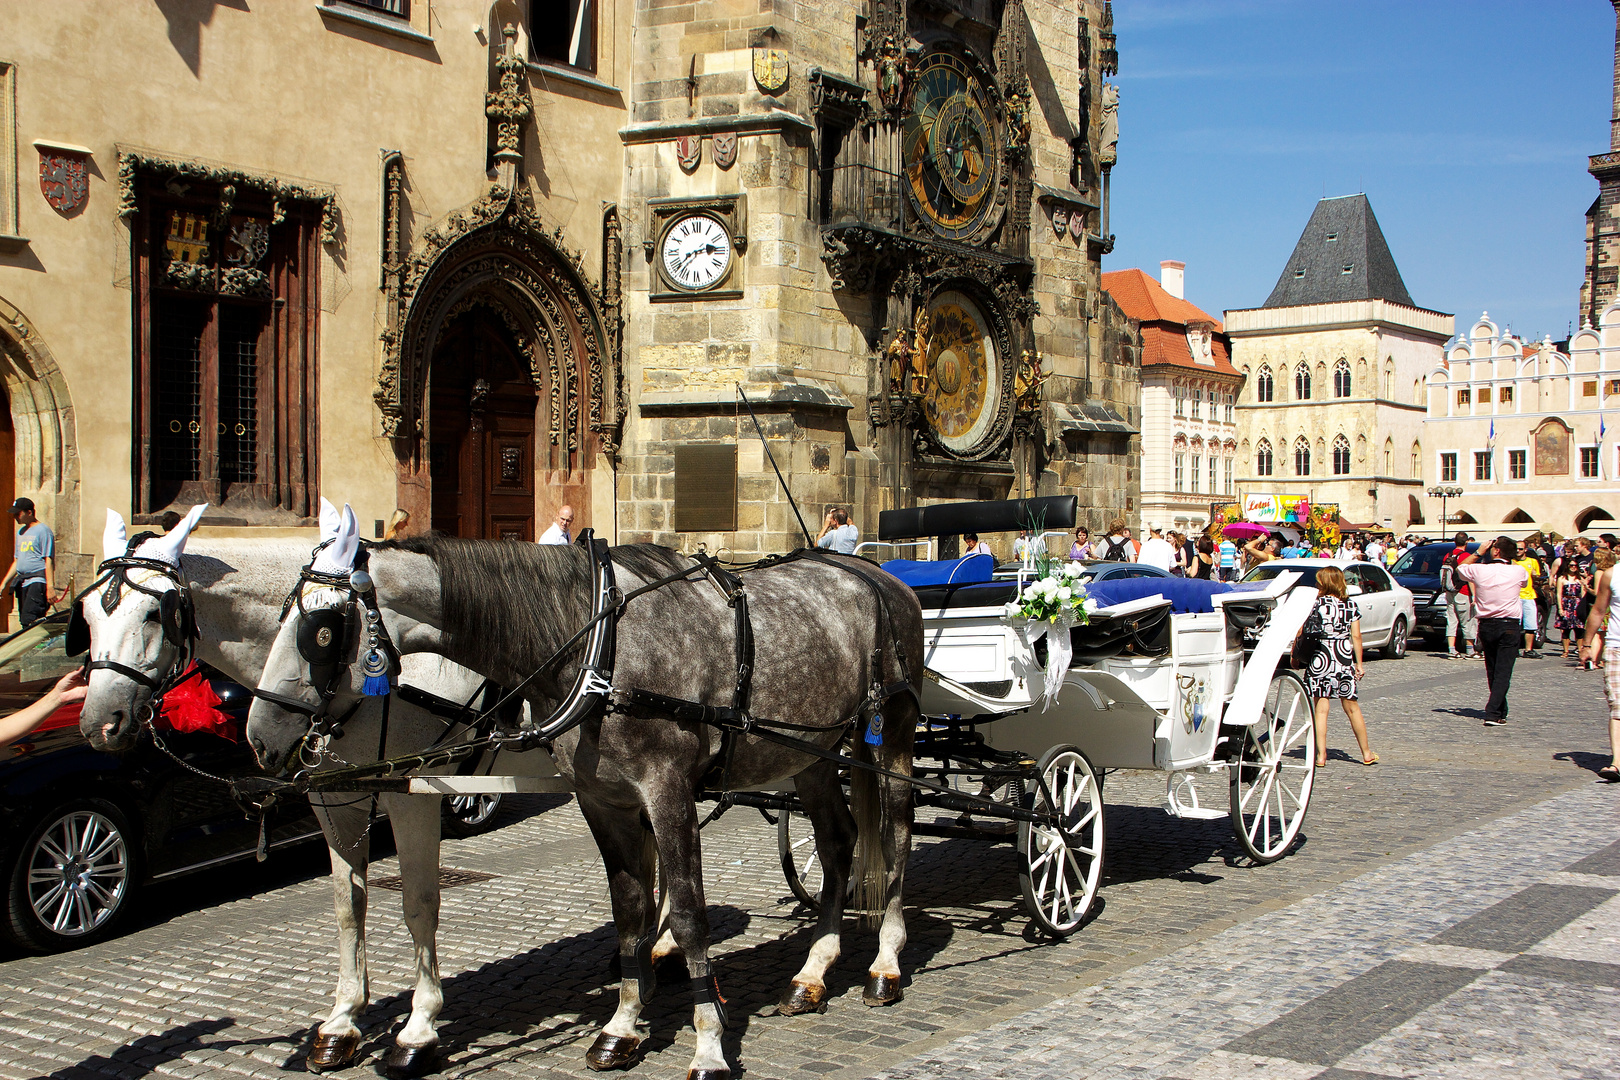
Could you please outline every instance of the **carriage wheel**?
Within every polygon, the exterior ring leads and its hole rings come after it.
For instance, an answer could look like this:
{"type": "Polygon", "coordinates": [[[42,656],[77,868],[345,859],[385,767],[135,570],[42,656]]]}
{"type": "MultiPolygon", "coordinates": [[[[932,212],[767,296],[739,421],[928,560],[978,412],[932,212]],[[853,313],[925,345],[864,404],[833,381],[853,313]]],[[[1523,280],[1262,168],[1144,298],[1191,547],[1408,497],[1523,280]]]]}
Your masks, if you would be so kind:
{"type": "Polygon", "coordinates": [[[794,896],[813,913],[820,915],[819,899],[823,883],[823,871],[810,822],[801,811],[782,810],[778,819],[778,844],[782,868],[788,885],[794,896]]]}
{"type": "Polygon", "coordinates": [[[1316,742],[1311,703],[1302,680],[1293,671],[1278,671],[1269,686],[1260,719],[1242,730],[1241,756],[1230,767],[1230,814],[1237,838],[1250,857],[1260,864],[1272,863],[1287,853],[1297,837],[1305,817],[1313,785],[1316,742]]]}
{"type": "Polygon", "coordinates": [[[1099,884],[1104,842],[1104,813],[1099,780],[1088,759],[1076,746],[1057,746],[1048,750],[1037,764],[1037,773],[1045,782],[1044,788],[1033,780],[1027,785],[1031,794],[1025,801],[1037,814],[1057,809],[1057,823],[1019,822],[1017,840],[1020,863],[1020,883],[1027,906],[1038,926],[1051,935],[1064,938],[1080,927],[1092,905],[1099,884]]]}

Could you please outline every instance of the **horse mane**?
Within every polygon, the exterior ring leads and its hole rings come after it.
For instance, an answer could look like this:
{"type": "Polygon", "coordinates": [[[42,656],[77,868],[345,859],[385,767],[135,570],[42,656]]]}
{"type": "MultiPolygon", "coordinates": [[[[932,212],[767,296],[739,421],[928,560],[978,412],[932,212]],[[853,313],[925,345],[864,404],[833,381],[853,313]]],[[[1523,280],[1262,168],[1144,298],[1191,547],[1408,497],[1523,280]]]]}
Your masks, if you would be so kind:
{"type": "MultiPolygon", "coordinates": [[[[512,664],[534,664],[547,657],[584,625],[589,616],[591,576],[589,559],[584,549],[574,545],[543,545],[502,540],[475,540],[432,534],[373,545],[373,551],[397,550],[429,556],[440,574],[443,629],[460,648],[498,657],[512,664]]],[[[671,550],[651,545],[631,545],[612,548],[616,569],[645,582],[686,567],[688,560],[671,550]]]]}

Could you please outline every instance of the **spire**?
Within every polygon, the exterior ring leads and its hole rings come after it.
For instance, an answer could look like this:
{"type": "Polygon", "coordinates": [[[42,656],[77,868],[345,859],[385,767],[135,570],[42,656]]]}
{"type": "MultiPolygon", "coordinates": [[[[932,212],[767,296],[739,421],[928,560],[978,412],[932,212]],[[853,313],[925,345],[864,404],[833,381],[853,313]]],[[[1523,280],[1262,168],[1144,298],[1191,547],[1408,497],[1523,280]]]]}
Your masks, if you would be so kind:
{"type": "Polygon", "coordinates": [[[1318,203],[1274,289],[1263,306],[1269,308],[1379,298],[1415,308],[1365,194],[1323,199],[1318,203]]]}
{"type": "Polygon", "coordinates": [[[1611,0],[1616,10],[1616,39],[1613,96],[1613,107],[1611,123],[1611,151],[1620,150],[1620,0],[1611,0]]]}

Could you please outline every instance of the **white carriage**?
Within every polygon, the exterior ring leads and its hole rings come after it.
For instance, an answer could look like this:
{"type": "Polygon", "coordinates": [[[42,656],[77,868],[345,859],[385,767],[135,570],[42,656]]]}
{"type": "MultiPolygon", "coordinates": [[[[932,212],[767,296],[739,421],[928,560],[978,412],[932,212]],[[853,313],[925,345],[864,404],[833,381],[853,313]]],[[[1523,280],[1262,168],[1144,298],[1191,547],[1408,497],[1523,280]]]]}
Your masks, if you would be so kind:
{"type": "MultiPolygon", "coordinates": [[[[1298,576],[1290,573],[1256,585],[1223,585],[1172,578],[1140,578],[1091,586],[1101,606],[1084,626],[1047,632],[1069,634],[1073,655],[1054,700],[1043,695],[1049,649],[1031,628],[1011,623],[1004,612],[1028,575],[963,574],[960,564],[936,563],[941,584],[914,583],[925,619],[927,681],[921,693],[926,730],[919,730],[916,771],[1040,811],[1056,805],[1063,827],[1021,820],[1017,830],[1021,881],[1031,913],[1047,932],[1064,936],[1084,923],[1100,880],[1104,835],[1099,774],[1105,770],[1154,770],[1166,775],[1166,811],[1180,818],[1231,817],[1239,843],[1258,864],[1286,855],[1298,835],[1311,796],[1316,747],[1304,682],[1282,662],[1315,599],[1312,590],[1289,591],[1298,576]],[[1200,805],[1193,779],[1199,774],[1227,774],[1229,796],[1226,810],[1200,805]]],[[[933,506],[889,525],[888,536],[1014,528],[1033,513],[1060,528],[1073,525],[1073,498],[933,506]]],[[[919,791],[919,804],[952,804],[919,791]]]]}

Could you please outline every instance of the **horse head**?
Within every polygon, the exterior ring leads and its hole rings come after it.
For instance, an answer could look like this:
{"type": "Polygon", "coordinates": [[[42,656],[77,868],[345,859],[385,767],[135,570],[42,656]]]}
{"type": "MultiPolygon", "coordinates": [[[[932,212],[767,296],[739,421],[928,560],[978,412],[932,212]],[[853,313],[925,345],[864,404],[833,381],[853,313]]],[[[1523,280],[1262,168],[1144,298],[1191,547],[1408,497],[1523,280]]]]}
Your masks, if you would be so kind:
{"type": "Polygon", "coordinates": [[[131,550],[124,519],[110,508],[104,537],[102,577],[76,603],[74,622],[82,619],[88,628],[91,672],[80,721],[81,733],[95,749],[122,753],[135,745],[144,709],[151,707],[154,694],[190,654],[194,617],[180,571],[180,558],[189,537],[208,505],[196,505],[180,524],[163,536],[150,536],[131,550]]]}
{"type": "MultiPolygon", "coordinates": [[[[274,642],[270,647],[246,727],[246,737],[265,771],[275,773],[289,767],[309,733],[334,734],[367,694],[386,693],[399,672],[403,635],[409,631],[375,589],[369,573],[355,568],[361,545],[355,516],[347,504],[339,515],[323,498],[322,545],[293,588],[274,642]]],[[[412,651],[432,651],[433,640],[414,635],[412,651]]],[[[397,557],[426,561],[402,552],[388,552],[397,557]]]]}

